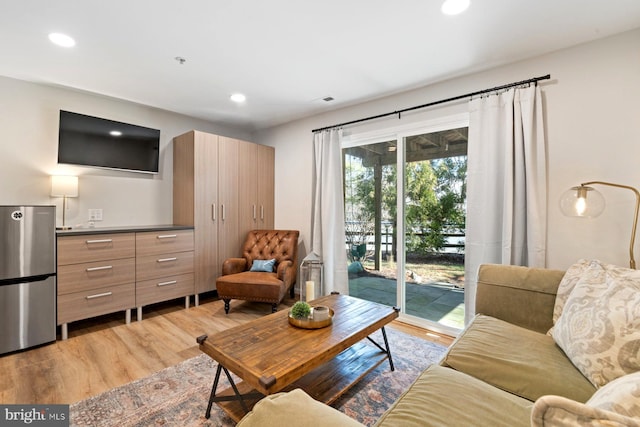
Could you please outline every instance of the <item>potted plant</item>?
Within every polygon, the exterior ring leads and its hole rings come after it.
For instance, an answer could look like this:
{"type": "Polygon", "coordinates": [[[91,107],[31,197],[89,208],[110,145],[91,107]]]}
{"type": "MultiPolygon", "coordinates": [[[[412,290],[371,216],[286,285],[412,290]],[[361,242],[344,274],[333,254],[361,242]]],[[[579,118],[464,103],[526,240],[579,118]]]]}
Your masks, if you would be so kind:
{"type": "Polygon", "coordinates": [[[308,319],[311,314],[311,306],[307,303],[302,301],[298,301],[292,306],[291,311],[291,316],[296,319],[308,319]]]}

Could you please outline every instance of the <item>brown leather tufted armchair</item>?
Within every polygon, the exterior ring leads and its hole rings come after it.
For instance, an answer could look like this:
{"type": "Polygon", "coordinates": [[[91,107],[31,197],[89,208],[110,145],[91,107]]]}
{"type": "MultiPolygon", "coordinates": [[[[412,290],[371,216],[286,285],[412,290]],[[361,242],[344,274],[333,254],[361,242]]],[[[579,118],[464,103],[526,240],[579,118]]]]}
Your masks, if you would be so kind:
{"type": "MultiPolygon", "coordinates": [[[[216,281],[218,295],[225,303],[225,313],[229,313],[230,299],[236,299],[272,303],[272,312],[277,312],[277,305],[283,300],[285,293],[289,290],[290,298],[294,298],[294,286],[297,274],[297,251],[299,231],[295,230],[253,230],[248,233],[242,249],[242,258],[230,258],[224,261],[221,275],[216,281]],[[275,260],[272,271],[254,271],[258,266],[257,260],[263,261],[270,260],[275,260]]],[[[269,270],[269,265],[262,269],[269,270]]]]}

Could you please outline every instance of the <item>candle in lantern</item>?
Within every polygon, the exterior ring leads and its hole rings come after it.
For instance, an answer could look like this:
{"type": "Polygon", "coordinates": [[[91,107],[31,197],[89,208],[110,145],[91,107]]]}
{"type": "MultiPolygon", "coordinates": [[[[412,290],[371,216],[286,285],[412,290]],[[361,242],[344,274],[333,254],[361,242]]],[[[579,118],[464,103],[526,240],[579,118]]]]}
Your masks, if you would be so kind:
{"type": "Polygon", "coordinates": [[[306,301],[308,302],[314,299],[315,295],[315,291],[314,288],[315,286],[313,281],[306,281],[306,301]]]}

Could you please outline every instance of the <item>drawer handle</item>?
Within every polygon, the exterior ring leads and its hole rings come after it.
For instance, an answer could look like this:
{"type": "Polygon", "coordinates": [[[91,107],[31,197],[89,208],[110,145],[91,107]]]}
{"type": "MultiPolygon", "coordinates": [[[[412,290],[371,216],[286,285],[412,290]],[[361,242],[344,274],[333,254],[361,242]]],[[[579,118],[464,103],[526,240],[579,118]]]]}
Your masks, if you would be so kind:
{"type": "Polygon", "coordinates": [[[160,239],[176,238],[178,236],[175,234],[171,234],[173,235],[158,235],[157,238],[160,239]]]}
{"type": "Polygon", "coordinates": [[[86,271],[89,272],[113,269],[113,266],[109,265],[107,266],[102,266],[98,267],[86,268],[86,271]]]}
{"type": "Polygon", "coordinates": [[[173,281],[162,282],[157,284],[158,288],[159,287],[170,285],[175,284],[178,282],[175,280],[171,280],[173,281]]]}
{"type": "Polygon", "coordinates": [[[88,244],[103,243],[110,243],[114,240],[112,239],[98,239],[94,240],[86,240],[87,245],[88,244]]]}
{"type": "Polygon", "coordinates": [[[103,297],[111,296],[112,294],[112,292],[104,292],[106,293],[102,293],[93,295],[86,296],[87,301],[88,300],[103,297]]]}
{"type": "Polygon", "coordinates": [[[170,257],[172,258],[168,258],[158,259],[157,262],[160,263],[173,261],[175,261],[178,259],[175,257],[170,257]]]}

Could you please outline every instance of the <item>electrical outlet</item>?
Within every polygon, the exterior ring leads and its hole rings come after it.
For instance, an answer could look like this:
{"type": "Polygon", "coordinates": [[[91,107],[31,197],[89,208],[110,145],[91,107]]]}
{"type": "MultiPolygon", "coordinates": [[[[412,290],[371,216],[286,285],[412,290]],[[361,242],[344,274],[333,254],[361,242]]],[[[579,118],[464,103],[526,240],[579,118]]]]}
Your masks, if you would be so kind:
{"type": "Polygon", "coordinates": [[[88,211],[89,221],[102,221],[103,219],[103,210],[101,209],[89,209],[88,211]]]}

